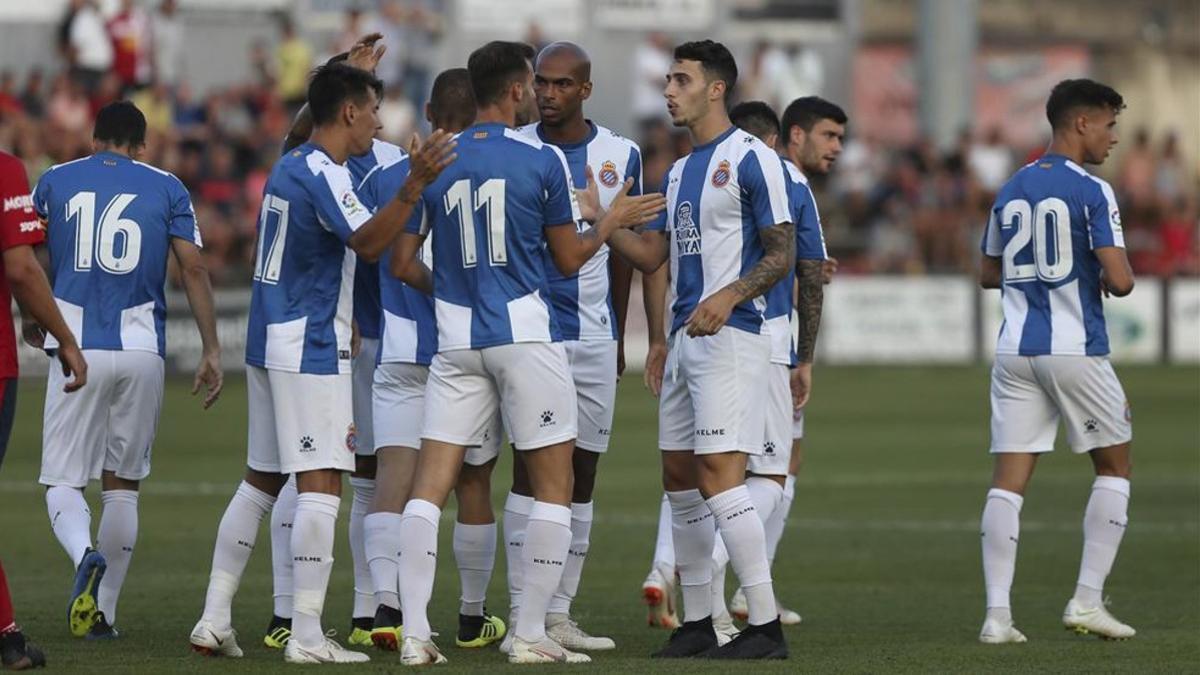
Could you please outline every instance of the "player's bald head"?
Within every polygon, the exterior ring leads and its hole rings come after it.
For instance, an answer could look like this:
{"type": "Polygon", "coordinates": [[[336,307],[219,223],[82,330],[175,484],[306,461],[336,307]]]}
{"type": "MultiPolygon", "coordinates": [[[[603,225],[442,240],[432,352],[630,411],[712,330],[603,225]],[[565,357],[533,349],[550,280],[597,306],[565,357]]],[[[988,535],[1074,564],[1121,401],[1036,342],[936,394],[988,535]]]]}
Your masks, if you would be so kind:
{"type": "Polygon", "coordinates": [[[544,63],[553,62],[557,65],[561,65],[567,70],[580,82],[590,81],[590,75],[591,65],[590,58],[585,50],[577,44],[566,41],[558,41],[548,45],[538,54],[535,65],[535,71],[544,63]]]}

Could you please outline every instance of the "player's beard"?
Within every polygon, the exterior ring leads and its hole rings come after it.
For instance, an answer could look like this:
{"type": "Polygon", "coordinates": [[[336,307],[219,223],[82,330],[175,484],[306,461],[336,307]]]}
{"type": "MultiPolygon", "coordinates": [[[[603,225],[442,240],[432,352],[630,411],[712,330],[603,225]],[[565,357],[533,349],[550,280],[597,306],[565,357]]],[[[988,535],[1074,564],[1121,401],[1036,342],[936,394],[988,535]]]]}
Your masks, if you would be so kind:
{"type": "Polygon", "coordinates": [[[526,125],[538,119],[538,111],[535,98],[527,96],[522,106],[515,111],[515,123],[518,127],[526,125]]]}

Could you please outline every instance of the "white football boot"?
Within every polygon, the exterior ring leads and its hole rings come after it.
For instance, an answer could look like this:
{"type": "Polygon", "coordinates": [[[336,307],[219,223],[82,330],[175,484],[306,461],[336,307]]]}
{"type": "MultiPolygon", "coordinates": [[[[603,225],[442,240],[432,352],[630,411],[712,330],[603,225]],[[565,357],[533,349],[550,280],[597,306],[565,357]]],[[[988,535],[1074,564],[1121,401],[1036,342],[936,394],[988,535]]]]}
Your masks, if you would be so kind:
{"type": "Polygon", "coordinates": [[[405,635],[402,642],[401,653],[401,663],[406,666],[432,665],[445,664],[447,660],[432,640],[422,640],[405,635]]]}
{"type": "Polygon", "coordinates": [[[986,618],[979,635],[979,642],[986,644],[1027,643],[1027,637],[1015,627],[1012,621],[1004,621],[994,618],[986,618]]]}
{"type": "Polygon", "coordinates": [[[237,643],[235,630],[230,627],[223,629],[208,621],[201,620],[195,626],[190,636],[190,642],[193,650],[207,656],[221,656],[235,658],[243,658],[243,652],[237,643]]]}
{"type": "Polygon", "coordinates": [[[643,583],[642,590],[643,601],[648,607],[648,615],[647,622],[648,626],[665,628],[671,630],[678,628],[680,624],[674,606],[675,584],[675,578],[673,570],[666,574],[657,567],[653,567],[643,583]]]}
{"type": "Polygon", "coordinates": [[[1063,616],[1063,623],[1066,628],[1082,635],[1091,633],[1108,640],[1123,640],[1131,638],[1137,635],[1135,629],[1121,622],[1111,615],[1103,605],[1093,608],[1085,608],[1073,598],[1067,603],[1063,616]]]}
{"type": "Polygon", "coordinates": [[[289,663],[306,664],[334,664],[361,663],[371,661],[366,653],[345,649],[333,639],[326,637],[321,645],[311,648],[302,646],[298,640],[294,638],[289,639],[284,649],[284,660],[289,663]]]}
{"type": "Polygon", "coordinates": [[[590,635],[579,627],[577,623],[566,614],[548,614],[546,621],[546,634],[552,639],[568,650],[595,651],[616,649],[615,641],[608,637],[590,635]]]}
{"type": "Polygon", "coordinates": [[[739,631],[735,625],[731,616],[727,613],[723,613],[712,618],[713,627],[716,634],[718,648],[732,641],[739,631]]]}
{"type": "Polygon", "coordinates": [[[513,637],[512,650],[509,654],[509,662],[515,664],[532,664],[555,663],[578,664],[591,662],[591,658],[585,654],[570,651],[547,636],[537,642],[528,642],[519,637],[513,637]]]}

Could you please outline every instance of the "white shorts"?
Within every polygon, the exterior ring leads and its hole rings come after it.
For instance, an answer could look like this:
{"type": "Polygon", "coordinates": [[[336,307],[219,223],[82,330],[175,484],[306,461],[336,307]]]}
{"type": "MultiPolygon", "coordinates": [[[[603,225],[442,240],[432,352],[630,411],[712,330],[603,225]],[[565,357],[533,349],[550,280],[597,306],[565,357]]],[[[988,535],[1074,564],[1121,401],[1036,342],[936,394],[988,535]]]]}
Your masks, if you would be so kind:
{"type": "Polygon", "coordinates": [[[247,366],[248,424],[248,451],[247,465],[252,469],[263,472],[289,474],[322,469],[353,471],[355,467],[355,452],[358,441],[352,413],[352,375],[348,373],[331,375],[296,373],[247,366]]]}
{"type": "Polygon", "coordinates": [[[764,432],[761,455],[753,455],[748,458],[747,471],[760,475],[788,475],[793,437],[793,411],[790,382],[790,367],[772,362],[768,367],[764,432]]]}
{"type": "Polygon", "coordinates": [[[682,330],[676,333],[667,358],[659,406],[659,448],[664,451],[693,451],[699,455],[738,451],[753,455],[762,453],[767,388],[764,384],[769,367],[770,341],[767,335],[752,333],[726,326],[714,336],[689,338],[682,330]]]}
{"type": "Polygon", "coordinates": [[[1049,355],[1029,357],[1013,355],[997,355],[992,371],[991,392],[991,453],[1041,453],[1053,450],[1060,416],[1065,422],[1068,442],[1075,453],[1126,443],[1132,439],[1130,408],[1124,392],[1107,357],[1049,355]]]}
{"type": "Polygon", "coordinates": [[[617,342],[610,340],[600,341],[568,341],[563,343],[577,394],[578,410],[578,434],[575,447],[597,453],[606,453],[611,432],[617,385],[617,342]]]}
{"type": "Polygon", "coordinates": [[[483,444],[498,411],[503,415],[510,439],[517,450],[535,449],[574,440],[577,434],[577,409],[575,388],[569,372],[565,351],[561,343],[519,343],[476,350],[455,350],[436,354],[429,371],[422,437],[463,446],[478,446],[483,444]]]}
{"type": "Polygon", "coordinates": [[[66,380],[56,363],[50,364],[44,410],[42,462],[39,483],[49,486],[85,487],[90,479],[100,479],[102,471],[111,471],[124,480],[141,481],[149,475],[151,463],[151,447],[155,438],[162,400],[164,381],[164,360],[157,353],[144,351],[85,350],[83,354],[88,364],[88,380],[86,386],[72,393],[62,392],[66,380]]]}
{"type": "Polygon", "coordinates": [[[376,446],[374,439],[373,408],[373,383],[380,340],[371,338],[361,338],[359,352],[352,360],[352,399],[354,421],[358,437],[356,447],[356,455],[373,456],[376,446]]]}

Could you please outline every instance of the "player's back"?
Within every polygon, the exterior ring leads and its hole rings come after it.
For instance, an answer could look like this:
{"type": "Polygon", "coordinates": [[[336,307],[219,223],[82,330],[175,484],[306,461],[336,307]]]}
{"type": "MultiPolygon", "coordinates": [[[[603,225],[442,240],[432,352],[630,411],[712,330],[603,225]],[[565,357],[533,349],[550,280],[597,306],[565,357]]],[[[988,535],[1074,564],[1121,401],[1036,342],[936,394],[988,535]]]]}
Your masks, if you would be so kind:
{"type": "MultiPolygon", "coordinates": [[[[378,263],[369,263],[359,259],[356,265],[354,288],[354,319],[363,338],[379,339],[381,332],[380,295],[378,263]]],[[[371,150],[366,153],[348,158],[347,165],[356,188],[360,188],[368,176],[382,167],[397,162],[405,157],[406,153],[399,146],[379,139],[374,139],[371,150]]]]}
{"type": "Polygon", "coordinates": [[[280,157],[267,180],[260,214],[246,357],[249,365],[285,371],[321,374],[349,373],[353,283],[356,257],[344,244],[354,229],[369,218],[369,213],[357,196],[349,170],[333,161],[320,147],[308,142],[280,157]]]}
{"type": "Polygon", "coordinates": [[[1093,250],[1104,247],[1124,245],[1117,202],[1110,186],[1061,155],[1047,155],[1019,170],[999,191],[990,216],[983,247],[986,255],[1001,258],[1004,321],[996,353],[1028,355],[1106,355],[1109,349],[1101,296],[1101,265],[1093,250]]]}
{"type": "MultiPolygon", "coordinates": [[[[188,192],[175,176],[115,152],[101,152],[86,158],[53,167],[40,178],[34,193],[35,208],[46,221],[54,294],[65,319],[84,349],[131,350],[165,353],[165,308],[164,288],[171,236],[201,244],[188,192]]],[[[57,346],[49,336],[47,347],[57,346]]]]}
{"type": "Polygon", "coordinates": [[[551,146],[523,137],[500,123],[474,125],[458,135],[457,158],[422,194],[419,230],[432,233],[432,255],[439,350],[476,349],[519,342],[545,342],[561,340],[560,330],[547,304],[548,286],[542,259],[545,243],[544,226],[576,223],[578,214],[562,154],[551,146]]]}

